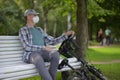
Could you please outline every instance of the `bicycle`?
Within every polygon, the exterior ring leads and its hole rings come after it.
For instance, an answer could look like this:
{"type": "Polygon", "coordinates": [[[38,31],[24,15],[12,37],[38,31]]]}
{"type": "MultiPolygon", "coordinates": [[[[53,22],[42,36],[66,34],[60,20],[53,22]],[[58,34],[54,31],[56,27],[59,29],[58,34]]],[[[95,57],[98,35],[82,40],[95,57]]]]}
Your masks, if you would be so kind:
{"type": "Polygon", "coordinates": [[[93,65],[89,65],[86,61],[80,58],[76,55],[75,51],[80,48],[77,44],[73,38],[74,37],[70,37],[69,35],[68,39],[67,39],[64,41],[62,43],[59,49],[60,54],[66,57],[66,58],[62,60],[58,67],[58,69],[61,69],[65,66],[67,66],[72,69],[73,72],[72,75],[69,76],[67,80],[99,80],[97,79],[102,80],[107,80],[107,79],[102,73],[100,70],[100,69],[95,68],[93,65]],[[69,57],[73,57],[77,58],[77,60],[81,62],[81,67],[78,71],[78,69],[74,69],[68,62],[69,62],[67,58],[69,57]]]}

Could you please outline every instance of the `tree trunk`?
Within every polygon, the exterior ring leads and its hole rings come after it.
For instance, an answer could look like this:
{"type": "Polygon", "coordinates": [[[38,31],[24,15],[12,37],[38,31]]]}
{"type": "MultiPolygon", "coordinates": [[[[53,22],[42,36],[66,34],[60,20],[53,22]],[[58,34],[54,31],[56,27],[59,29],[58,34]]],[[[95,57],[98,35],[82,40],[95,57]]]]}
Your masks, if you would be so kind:
{"type": "Polygon", "coordinates": [[[47,32],[48,21],[48,17],[47,16],[48,12],[46,8],[43,7],[43,11],[44,21],[44,31],[47,32]]]}
{"type": "Polygon", "coordinates": [[[34,0],[30,0],[31,4],[31,9],[34,9],[34,0]]]}
{"type": "Polygon", "coordinates": [[[57,23],[57,19],[55,18],[53,31],[53,36],[56,37],[56,31],[57,23]]]}
{"type": "Polygon", "coordinates": [[[88,26],[87,11],[87,0],[76,0],[77,2],[77,20],[76,35],[76,40],[79,45],[80,45],[80,48],[77,52],[77,54],[80,58],[85,59],[86,55],[87,44],[88,40],[88,26]]]}
{"type": "Polygon", "coordinates": [[[88,40],[92,41],[93,40],[92,35],[92,30],[93,28],[90,21],[88,24],[89,28],[88,26],[88,40]]]}
{"type": "Polygon", "coordinates": [[[71,30],[72,26],[72,18],[70,12],[68,15],[68,29],[66,30],[71,30]]]}

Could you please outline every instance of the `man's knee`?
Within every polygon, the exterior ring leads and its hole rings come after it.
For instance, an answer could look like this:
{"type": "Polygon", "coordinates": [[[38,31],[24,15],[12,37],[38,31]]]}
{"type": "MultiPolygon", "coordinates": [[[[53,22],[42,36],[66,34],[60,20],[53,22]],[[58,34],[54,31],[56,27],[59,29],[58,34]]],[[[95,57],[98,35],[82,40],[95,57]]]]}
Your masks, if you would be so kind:
{"type": "Polygon", "coordinates": [[[60,58],[59,52],[56,52],[52,54],[52,58],[56,59],[54,60],[59,60],[60,58]]]}

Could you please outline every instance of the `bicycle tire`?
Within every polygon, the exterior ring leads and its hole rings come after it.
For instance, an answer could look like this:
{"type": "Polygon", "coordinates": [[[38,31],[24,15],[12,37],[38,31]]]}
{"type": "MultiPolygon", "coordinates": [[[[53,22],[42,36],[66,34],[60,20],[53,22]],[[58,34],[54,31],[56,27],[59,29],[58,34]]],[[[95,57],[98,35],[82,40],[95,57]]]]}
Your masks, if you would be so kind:
{"type": "Polygon", "coordinates": [[[88,66],[88,70],[99,79],[102,80],[107,80],[107,78],[103,75],[101,71],[97,69],[92,66],[88,66]]]}

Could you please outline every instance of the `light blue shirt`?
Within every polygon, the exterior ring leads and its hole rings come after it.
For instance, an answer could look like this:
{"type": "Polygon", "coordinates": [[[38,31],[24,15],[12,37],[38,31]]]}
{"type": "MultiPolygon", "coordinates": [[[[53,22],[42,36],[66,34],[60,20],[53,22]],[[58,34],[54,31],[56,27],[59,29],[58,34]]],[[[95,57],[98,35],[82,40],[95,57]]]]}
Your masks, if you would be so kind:
{"type": "Polygon", "coordinates": [[[30,31],[32,35],[32,41],[33,45],[37,45],[44,46],[45,44],[43,37],[43,36],[42,32],[38,29],[34,27],[30,28],[30,31]]]}
{"type": "Polygon", "coordinates": [[[106,29],[105,31],[105,35],[108,36],[110,35],[111,31],[110,29],[106,29]]]}

